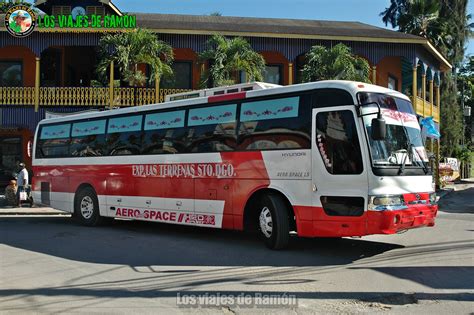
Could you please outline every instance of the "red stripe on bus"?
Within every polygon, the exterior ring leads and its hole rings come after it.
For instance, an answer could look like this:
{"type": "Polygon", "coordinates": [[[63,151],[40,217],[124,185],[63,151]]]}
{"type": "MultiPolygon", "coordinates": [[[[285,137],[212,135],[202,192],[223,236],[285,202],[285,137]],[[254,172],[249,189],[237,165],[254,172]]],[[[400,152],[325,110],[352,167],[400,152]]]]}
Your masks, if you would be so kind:
{"type": "Polygon", "coordinates": [[[236,92],[238,93],[233,93],[221,95],[208,96],[208,103],[213,103],[225,101],[240,99],[242,99],[246,98],[246,92],[236,92]]]}

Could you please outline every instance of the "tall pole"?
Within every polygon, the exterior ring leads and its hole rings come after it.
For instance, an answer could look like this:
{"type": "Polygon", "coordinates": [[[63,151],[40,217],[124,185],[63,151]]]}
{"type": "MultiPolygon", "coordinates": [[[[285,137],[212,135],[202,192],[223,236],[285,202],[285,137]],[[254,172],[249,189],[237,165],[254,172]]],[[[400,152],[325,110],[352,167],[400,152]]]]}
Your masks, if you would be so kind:
{"type": "Polygon", "coordinates": [[[423,117],[426,117],[426,111],[425,113],[426,103],[426,73],[422,74],[422,90],[423,108],[423,117]]]}
{"type": "Polygon", "coordinates": [[[112,109],[114,105],[114,63],[113,59],[110,63],[109,85],[109,105],[110,109],[112,109]]]}
{"type": "Polygon", "coordinates": [[[159,75],[155,75],[155,101],[156,103],[160,103],[160,89],[159,87],[160,83],[160,79],[159,75]]]}
{"type": "Polygon", "coordinates": [[[293,77],[293,63],[289,63],[288,66],[288,72],[289,70],[288,79],[288,84],[291,85],[292,85],[294,80],[293,77]]]}
{"type": "Polygon", "coordinates": [[[417,67],[416,63],[413,67],[413,73],[412,92],[412,96],[413,100],[412,101],[415,112],[417,112],[417,67]]]}
{"type": "Polygon", "coordinates": [[[37,57],[34,59],[36,60],[35,69],[35,81],[34,100],[35,112],[38,112],[39,108],[40,90],[40,59],[41,58],[37,57]]]}
{"type": "Polygon", "coordinates": [[[372,68],[372,82],[375,86],[377,84],[376,80],[377,76],[377,67],[374,65],[372,68]]]}

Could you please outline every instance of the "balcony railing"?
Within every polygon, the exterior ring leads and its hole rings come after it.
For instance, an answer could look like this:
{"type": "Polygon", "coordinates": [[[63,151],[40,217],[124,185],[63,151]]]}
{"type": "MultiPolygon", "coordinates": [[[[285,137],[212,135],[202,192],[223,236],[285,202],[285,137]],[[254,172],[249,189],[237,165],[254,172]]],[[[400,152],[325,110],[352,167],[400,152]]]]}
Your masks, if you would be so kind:
{"type": "MultiPolygon", "coordinates": [[[[39,106],[110,106],[110,87],[40,87],[39,92],[39,106]]],[[[113,106],[121,107],[136,106],[157,103],[156,96],[154,88],[129,88],[122,87],[113,89],[113,106]]],[[[0,87],[0,105],[35,105],[35,87],[0,87]]],[[[186,89],[159,89],[159,102],[164,102],[165,95],[173,94],[190,91],[186,89]]]]}
{"type": "Polygon", "coordinates": [[[438,106],[434,105],[427,101],[423,102],[423,99],[419,97],[416,98],[415,110],[417,114],[425,117],[429,116],[433,116],[434,120],[434,121],[439,122],[439,110],[438,106]]]}

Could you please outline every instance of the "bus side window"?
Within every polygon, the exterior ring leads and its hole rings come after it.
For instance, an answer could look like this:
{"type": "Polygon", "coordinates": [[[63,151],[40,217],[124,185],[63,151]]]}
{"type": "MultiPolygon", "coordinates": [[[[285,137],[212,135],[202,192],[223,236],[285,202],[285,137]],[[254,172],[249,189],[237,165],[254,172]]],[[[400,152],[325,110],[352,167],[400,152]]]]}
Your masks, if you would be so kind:
{"type": "Polygon", "coordinates": [[[71,147],[70,152],[72,157],[101,156],[105,155],[106,151],[105,131],[106,119],[100,120],[90,120],[74,123],[72,127],[71,136],[71,147]]]}
{"type": "Polygon", "coordinates": [[[60,124],[58,125],[42,125],[40,132],[39,140],[36,147],[36,158],[54,158],[65,157],[69,156],[70,134],[71,124],[60,124]]]}
{"type": "Polygon", "coordinates": [[[355,123],[353,113],[348,110],[321,112],[316,115],[316,145],[320,153],[325,166],[329,173],[334,174],[361,174],[363,169],[361,151],[355,123]]]}
{"type": "Polygon", "coordinates": [[[144,126],[144,133],[142,149],[142,154],[167,154],[184,153],[186,152],[185,143],[186,136],[185,119],[185,110],[179,110],[177,111],[172,111],[153,113],[146,115],[144,126]]]}
{"type": "Polygon", "coordinates": [[[187,147],[189,152],[193,153],[230,151],[234,150],[236,142],[236,118],[237,104],[231,104],[229,105],[224,105],[193,109],[189,109],[188,126],[187,147]]]}
{"type": "Polygon", "coordinates": [[[262,100],[242,103],[240,117],[240,122],[238,140],[238,150],[306,149],[311,148],[311,122],[310,95],[298,96],[262,100]]]}
{"type": "Polygon", "coordinates": [[[313,107],[328,107],[333,106],[352,105],[355,103],[350,93],[344,90],[338,89],[321,89],[314,91],[313,103],[313,107]]]}
{"type": "Polygon", "coordinates": [[[107,133],[107,143],[108,155],[135,155],[139,154],[142,142],[142,123],[143,115],[136,115],[134,116],[126,116],[109,118],[107,133]]]}

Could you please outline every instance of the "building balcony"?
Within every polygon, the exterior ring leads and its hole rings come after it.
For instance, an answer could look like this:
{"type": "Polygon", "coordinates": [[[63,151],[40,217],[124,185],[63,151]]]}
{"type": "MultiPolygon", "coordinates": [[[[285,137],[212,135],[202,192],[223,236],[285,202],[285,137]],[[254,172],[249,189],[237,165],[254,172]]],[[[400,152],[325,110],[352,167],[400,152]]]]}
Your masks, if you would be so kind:
{"type": "Polygon", "coordinates": [[[434,121],[439,123],[440,115],[439,111],[439,107],[427,101],[423,101],[423,98],[417,97],[416,100],[416,104],[414,104],[415,110],[417,115],[420,115],[424,117],[433,116],[434,121]]]}
{"type": "Polygon", "coordinates": [[[121,107],[137,106],[163,102],[166,95],[190,91],[185,89],[159,89],[159,98],[156,94],[155,88],[139,88],[127,87],[113,88],[113,102],[110,101],[111,89],[108,87],[39,87],[39,103],[35,104],[35,87],[0,87],[0,105],[25,106],[31,105],[46,106],[81,106],[102,107],[106,106],[121,107]]]}

